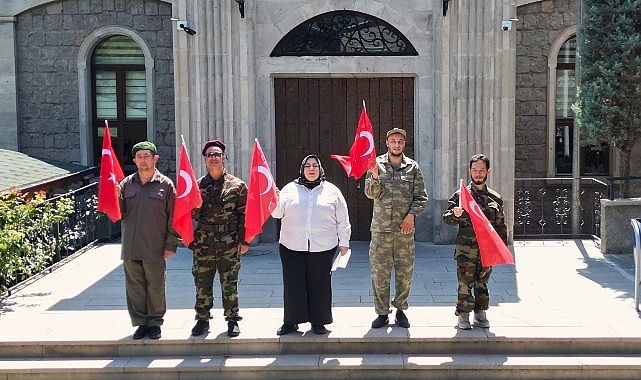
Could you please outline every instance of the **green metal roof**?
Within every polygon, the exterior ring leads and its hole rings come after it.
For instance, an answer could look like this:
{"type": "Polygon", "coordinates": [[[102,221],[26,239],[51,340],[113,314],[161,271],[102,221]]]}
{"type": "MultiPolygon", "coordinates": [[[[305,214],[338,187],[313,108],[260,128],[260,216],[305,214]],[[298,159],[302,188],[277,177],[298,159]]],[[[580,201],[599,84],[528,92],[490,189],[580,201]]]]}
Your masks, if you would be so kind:
{"type": "Polygon", "coordinates": [[[64,179],[91,168],[91,167],[74,164],[35,158],[19,152],[4,149],[0,149],[0,191],[7,190],[15,186],[19,189],[31,188],[40,184],[45,187],[47,183],[64,179]]]}

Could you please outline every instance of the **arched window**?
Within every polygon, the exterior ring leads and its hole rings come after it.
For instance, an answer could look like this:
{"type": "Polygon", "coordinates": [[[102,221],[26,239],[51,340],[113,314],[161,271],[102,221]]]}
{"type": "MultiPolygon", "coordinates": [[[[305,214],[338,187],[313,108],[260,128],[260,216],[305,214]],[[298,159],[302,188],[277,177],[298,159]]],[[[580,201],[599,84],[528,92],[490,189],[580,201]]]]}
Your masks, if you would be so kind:
{"type": "Polygon", "coordinates": [[[145,59],[143,52],[136,42],[128,36],[116,35],[107,38],[96,47],[92,57],[92,83],[93,123],[95,162],[99,162],[102,142],[104,134],[104,121],[108,120],[113,146],[119,160],[126,172],[135,172],[135,166],[132,161],[131,148],[136,142],[147,140],[147,97],[145,59]]]}
{"type": "MultiPolygon", "coordinates": [[[[551,75],[555,78],[553,91],[554,97],[554,175],[572,175],[574,114],[571,107],[576,97],[576,38],[574,34],[562,44],[556,55],[556,63],[555,70],[551,75]]],[[[580,155],[581,175],[609,175],[609,147],[604,144],[599,146],[589,146],[581,147],[580,155]]]]}
{"type": "Polygon", "coordinates": [[[293,29],[282,38],[271,53],[271,57],[282,56],[322,56],[341,55],[396,56],[419,55],[406,37],[389,23],[370,15],[354,11],[342,10],[329,12],[316,16],[304,22],[293,29]]]}

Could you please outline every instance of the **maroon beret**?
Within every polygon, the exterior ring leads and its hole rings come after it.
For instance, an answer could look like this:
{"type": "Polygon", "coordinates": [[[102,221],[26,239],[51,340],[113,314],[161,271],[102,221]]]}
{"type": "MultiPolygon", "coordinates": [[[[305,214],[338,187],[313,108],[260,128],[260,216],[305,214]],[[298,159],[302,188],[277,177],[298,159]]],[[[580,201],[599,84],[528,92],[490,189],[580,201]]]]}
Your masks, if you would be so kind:
{"type": "Polygon", "coordinates": [[[224,153],[226,148],[226,147],[224,143],[222,141],[218,140],[211,140],[206,142],[202,150],[202,155],[205,156],[206,154],[207,149],[212,146],[216,146],[220,148],[224,153]]]}

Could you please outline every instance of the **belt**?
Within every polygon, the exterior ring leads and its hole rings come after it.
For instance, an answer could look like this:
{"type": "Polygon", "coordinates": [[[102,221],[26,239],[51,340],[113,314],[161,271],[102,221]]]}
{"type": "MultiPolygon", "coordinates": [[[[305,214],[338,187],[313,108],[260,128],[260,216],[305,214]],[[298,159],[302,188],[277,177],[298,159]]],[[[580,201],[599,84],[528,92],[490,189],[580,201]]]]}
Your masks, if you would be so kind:
{"type": "Polygon", "coordinates": [[[198,224],[197,228],[205,231],[214,232],[232,232],[237,230],[237,225],[235,224],[198,224]]]}

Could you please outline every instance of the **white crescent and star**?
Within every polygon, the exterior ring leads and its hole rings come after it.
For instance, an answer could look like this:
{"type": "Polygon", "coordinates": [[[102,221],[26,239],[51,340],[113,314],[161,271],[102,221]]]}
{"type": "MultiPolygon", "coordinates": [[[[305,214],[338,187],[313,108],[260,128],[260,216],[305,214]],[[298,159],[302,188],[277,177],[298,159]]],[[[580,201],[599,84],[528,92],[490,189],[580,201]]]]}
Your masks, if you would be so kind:
{"type": "MultiPolygon", "coordinates": [[[[111,151],[108,149],[102,149],[102,156],[109,156],[109,159],[113,160],[113,159],[111,155],[111,151]]],[[[109,180],[116,184],[117,182],[114,172],[110,172],[109,180]]],[[[113,161],[112,162],[112,167],[113,165],[113,161]]]]}
{"type": "Polygon", "coordinates": [[[180,170],[179,175],[185,182],[186,186],[185,191],[179,196],[176,198],[183,198],[185,197],[191,192],[193,185],[191,178],[189,174],[189,173],[184,170],[180,170]]]}
{"type": "Polygon", "coordinates": [[[368,155],[373,151],[374,147],[374,142],[372,133],[368,131],[361,131],[359,135],[359,137],[363,137],[367,138],[369,145],[368,150],[363,154],[360,156],[363,157],[368,155]]]}
{"type": "Polygon", "coordinates": [[[263,166],[257,166],[257,171],[264,176],[267,182],[267,185],[264,191],[260,193],[261,196],[265,194],[271,189],[273,185],[271,177],[267,168],[263,166]]]}
{"type": "Polygon", "coordinates": [[[472,202],[468,202],[468,206],[474,214],[486,221],[489,227],[494,232],[494,228],[485,215],[478,204],[475,201],[473,205],[472,202]]]}

